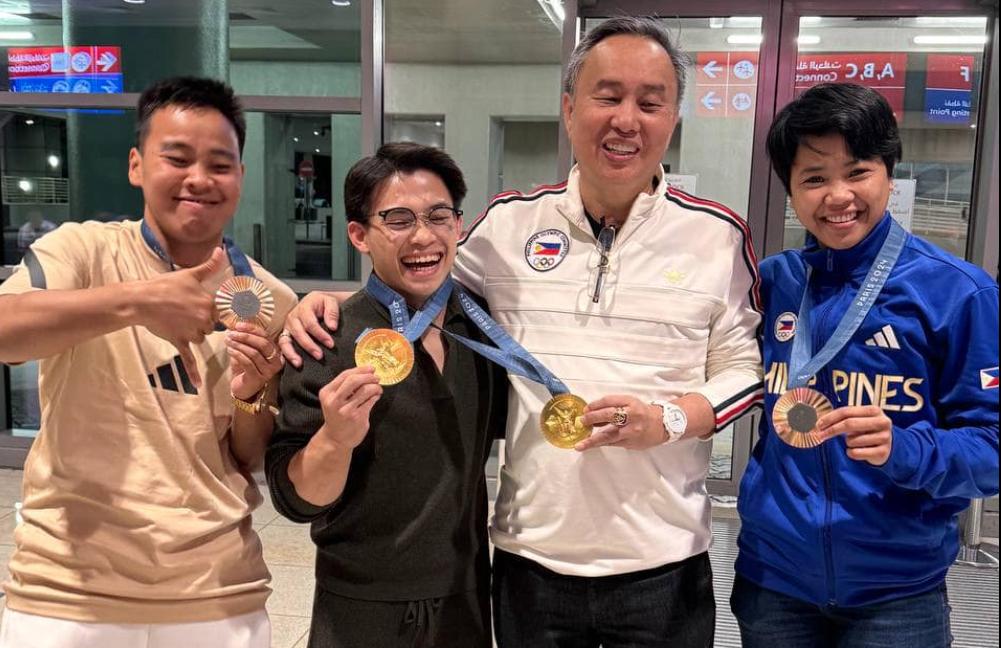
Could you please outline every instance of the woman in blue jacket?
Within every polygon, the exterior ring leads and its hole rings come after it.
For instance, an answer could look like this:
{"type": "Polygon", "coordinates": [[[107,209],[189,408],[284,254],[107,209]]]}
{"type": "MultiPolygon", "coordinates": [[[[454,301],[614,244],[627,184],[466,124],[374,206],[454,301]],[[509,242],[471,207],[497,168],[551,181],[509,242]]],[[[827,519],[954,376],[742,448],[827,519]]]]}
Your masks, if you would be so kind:
{"type": "Polygon", "coordinates": [[[772,256],[761,264],[766,416],[741,486],[738,507],[742,521],[731,606],[739,622],[744,648],[884,647],[937,648],[951,644],[945,576],[958,551],[957,515],[974,499],[998,493],[998,285],[985,272],[904,231],[886,211],[894,166],[901,156],[901,143],[892,109],[877,92],[854,84],[824,84],[811,89],[783,109],[771,127],[767,142],[774,169],[788,191],[792,207],[809,234],[805,248],[772,256]]]}

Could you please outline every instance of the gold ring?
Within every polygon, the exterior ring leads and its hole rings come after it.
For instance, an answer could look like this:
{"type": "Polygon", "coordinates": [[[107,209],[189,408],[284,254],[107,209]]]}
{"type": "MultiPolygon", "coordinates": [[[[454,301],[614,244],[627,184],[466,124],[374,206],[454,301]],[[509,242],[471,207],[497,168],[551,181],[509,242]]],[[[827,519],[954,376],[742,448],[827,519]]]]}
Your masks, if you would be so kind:
{"type": "Polygon", "coordinates": [[[617,427],[624,427],[628,422],[628,414],[625,409],[625,407],[616,407],[611,419],[611,423],[617,427]]]}
{"type": "Polygon", "coordinates": [[[272,352],[269,355],[264,358],[266,361],[270,361],[275,357],[278,352],[278,348],[273,346],[272,352]]]}
{"type": "Polygon", "coordinates": [[[279,339],[286,338],[291,338],[291,333],[287,330],[283,330],[278,337],[279,339]]]}

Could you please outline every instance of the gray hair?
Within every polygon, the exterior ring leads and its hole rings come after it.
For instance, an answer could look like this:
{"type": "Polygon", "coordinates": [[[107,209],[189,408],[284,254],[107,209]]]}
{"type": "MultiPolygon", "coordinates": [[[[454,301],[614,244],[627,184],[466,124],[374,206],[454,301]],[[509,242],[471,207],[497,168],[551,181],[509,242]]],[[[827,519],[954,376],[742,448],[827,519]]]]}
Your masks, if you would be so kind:
{"type": "Polygon", "coordinates": [[[622,16],[608,19],[587,33],[572,52],[563,81],[563,91],[572,96],[587,54],[600,42],[612,36],[621,35],[632,35],[647,38],[660,45],[669,56],[677,78],[677,104],[681,104],[686,84],[686,72],[691,59],[674,44],[666,28],[655,17],[642,17],[622,16]]]}

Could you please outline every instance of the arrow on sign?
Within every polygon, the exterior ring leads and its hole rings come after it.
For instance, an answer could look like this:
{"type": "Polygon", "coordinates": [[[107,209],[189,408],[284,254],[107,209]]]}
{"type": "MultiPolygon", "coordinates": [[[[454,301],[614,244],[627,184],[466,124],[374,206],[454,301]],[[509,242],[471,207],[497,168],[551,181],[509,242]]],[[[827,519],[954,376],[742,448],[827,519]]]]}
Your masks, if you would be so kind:
{"type": "Polygon", "coordinates": [[[112,68],[117,61],[117,58],[110,52],[106,51],[101,54],[97,61],[97,65],[101,68],[101,72],[107,72],[112,68]]]}
{"type": "Polygon", "coordinates": [[[710,79],[715,79],[717,75],[721,70],[721,69],[717,61],[714,59],[711,60],[703,66],[703,71],[710,79]]]}
{"type": "Polygon", "coordinates": [[[101,87],[105,93],[118,93],[118,86],[114,82],[110,81],[106,81],[101,87]]]}
{"type": "Polygon", "coordinates": [[[711,111],[715,110],[715,106],[721,103],[722,99],[716,96],[715,91],[710,91],[705,95],[701,98],[701,102],[706,109],[711,111]]]}

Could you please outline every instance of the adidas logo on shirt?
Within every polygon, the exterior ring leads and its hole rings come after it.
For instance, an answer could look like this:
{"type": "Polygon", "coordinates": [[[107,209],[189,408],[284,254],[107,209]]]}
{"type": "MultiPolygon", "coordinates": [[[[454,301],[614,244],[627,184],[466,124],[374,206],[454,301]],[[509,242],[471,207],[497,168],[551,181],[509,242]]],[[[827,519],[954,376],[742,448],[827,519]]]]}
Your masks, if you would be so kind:
{"type": "Polygon", "coordinates": [[[865,346],[878,347],[886,349],[894,349],[898,350],[901,348],[893,329],[888,323],[881,330],[877,332],[870,338],[865,341],[865,346]]]}
{"type": "Polygon", "coordinates": [[[191,382],[179,355],[174,357],[172,362],[159,366],[155,372],[147,375],[148,380],[151,387],[164,389],[169,391],[180,392],[190,395],[196,395],[198,392],[191,382]]]}

